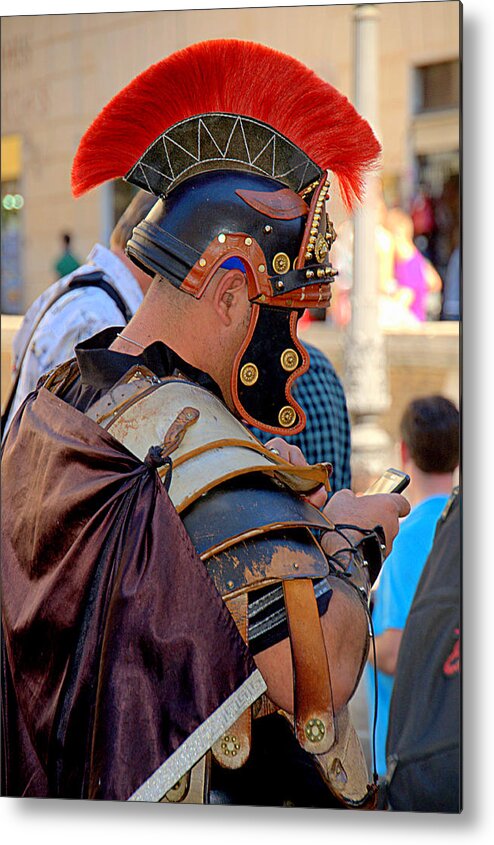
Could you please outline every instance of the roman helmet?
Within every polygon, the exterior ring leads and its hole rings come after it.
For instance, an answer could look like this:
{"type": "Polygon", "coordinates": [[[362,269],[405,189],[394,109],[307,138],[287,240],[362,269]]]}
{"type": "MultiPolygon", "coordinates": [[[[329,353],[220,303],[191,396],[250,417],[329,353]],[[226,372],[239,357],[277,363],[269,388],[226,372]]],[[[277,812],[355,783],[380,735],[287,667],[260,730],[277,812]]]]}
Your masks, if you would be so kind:
{"type": "Polygon", "coordinates": [[[274,434],[296,434],[305,427],[305,414],[292,395],[293,382],[310,367],[308,354],[297,338],[297,322],[306,307],[329,307],[332,281],[336,273],[329,259],[335,233],[325,208],[334,180],[348,209],[361,197],[365,173],[376,161],[381,148],[367,122],[358,114],[347,98],[296,59],[262,45],[231,39],[198,43],[172,54],[143,72],[109,102],[83,136],[72,169],[72,191],[76,197],[109,179],[120,177],[158,197],[148,216],[134,230],[126,250],[131,259],[151,276],[157,274],[185,293],[200,299],[218,269],[238,266],[246,275],[251,311],[249,327],[233,366],[231,390],[236,412],[243,421],[274,434]]]}

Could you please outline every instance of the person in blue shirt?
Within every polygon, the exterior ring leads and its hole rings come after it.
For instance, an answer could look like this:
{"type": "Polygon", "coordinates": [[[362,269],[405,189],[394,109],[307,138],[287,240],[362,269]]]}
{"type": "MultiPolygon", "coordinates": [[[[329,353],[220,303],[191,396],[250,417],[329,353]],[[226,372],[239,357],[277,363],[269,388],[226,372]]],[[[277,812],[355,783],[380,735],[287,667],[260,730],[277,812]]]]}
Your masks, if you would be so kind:
{"type": "MultiPolygon", "coordinates": [[[[403,521],[392,551],[384,564],[372,594],[372,616],[375,640],[375,666],[377,670],[377,716],[375,741],[376,767],[379,776],[385,776],[387,768],[385,750],[392,690],[402,634],[421,574],[432,545],[436,525],[453,487],[455,471],[459,461],[459,411],[452,402],[441,396],[431,396],[413,400],[406,408],[400,424],[400,446],[402,467],[412,479],[405,495],[411,505],[411,512],[403,521]]],[[[375,715],[375,679],[373,650],[371,646],[366,674],[366,684],[371,742],[375,715]]]]}

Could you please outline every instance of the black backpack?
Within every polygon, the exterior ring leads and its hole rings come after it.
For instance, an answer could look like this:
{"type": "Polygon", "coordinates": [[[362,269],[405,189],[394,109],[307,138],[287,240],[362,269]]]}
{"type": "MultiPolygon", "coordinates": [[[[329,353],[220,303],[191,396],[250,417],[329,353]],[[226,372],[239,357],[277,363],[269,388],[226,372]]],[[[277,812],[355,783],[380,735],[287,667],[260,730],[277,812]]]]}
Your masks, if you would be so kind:
{"type": "Polygon", "coordinates": [[[461,508],[459,490],[455,489],[445,508],[437,526],[433,545],[417,588],[402,638],[391,702],[386,751],[388,770],[384,785],[391,810],[454,813],[461,812],[461,684],[460,661],[461,583],[461,508]]]}

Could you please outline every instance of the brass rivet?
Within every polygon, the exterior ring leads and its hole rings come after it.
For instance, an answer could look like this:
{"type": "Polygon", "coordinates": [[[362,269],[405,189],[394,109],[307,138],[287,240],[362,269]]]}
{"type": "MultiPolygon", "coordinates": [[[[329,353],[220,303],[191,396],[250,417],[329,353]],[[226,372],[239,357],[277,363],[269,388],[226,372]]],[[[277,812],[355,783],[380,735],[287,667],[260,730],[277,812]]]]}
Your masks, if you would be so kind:
{"type": "Polygon", "coordinates": [[[325,273],[324,269],[321,268],[317,270],[317,277],[319,278],[323,278],[325,277],[325,273]]]}
{"type": "Polygon", "coordinates": [[[278,280],[276,283],[276,288],[279,290],[283,290],[284,288],[284,284],[282,280],[278,280]]]}
{"type": "Polygon", "coordinates": [[[203,258],[202,257],[199,261],[199,265],[202,267],[204,267],[206,264],[207,263],[205,259],[203,258]]]}
{"type": "Polygon", "coordinates": [[[226,235],[222,233],[218,236],[218,240],[220,243],[224,243],[226,240],[226,235]]]}
{"type": "Polygon", "coordinates": [[[310,260],[312,257],[312,253],[309,251],[307,251],[305,255],[306,260],[310,260]]]}
{"type": "Polygon", "coordinates": [[[245,239],[245,243],[248,247],[249,246],[252,244],[252,238],[248,237],[246,238],[245,239]]]}
{"type": "Polygon", "coordinates": [[[278,252],[274,257],[272,262],[274,271],[279,274],[284,274],[289,271],[290,267],[290,260],[287,254],[283,252],[278,252]]]}
{"type": "Polygon", "coordinates": [[[314,277],[314,272],[311,270],[307,270],[306,273],[306,278],[309,279],[314,277]]]}
{"type": "Polygon", "coordinates": [[[309,239],[309,244],[315,244],[316,242],[316,237],[315,235],[311,235],[309,239]]]}
{"type": "Polygon", "coordinates": [[[322,721],[318,719],[310,719],[306,724],[305,728],[305,732],[307,737],[310,742],[320,742],[323,738],[325,734],[325,727],[322,721]]]}
{"type": "Polygon", "coordinates": [[[258,369],[256,365],[252,363],[247,363],[241,368],[240,375],[240,379],[243,384],[247,386],[251,386],[257,382],[259,374],[258,369]]]}
{"type": "MultiPolygon", "coordinates": [[[[231,589],[234,587],[234,582],[230,580],[227,582],[227,586],[230,590],[231,589]]],[[[227,740],[228,740],[228,737],[224,738],[227,740]]]]}
{"type": "Polygon", "coordinates": [[[339,758],[335,758],[331,767],[332,774],[335,779],[342,783],[347,783],[348,777],[346,772],[339,758]]]}
{"type": "Polygon", "coordinates": [[[299,567],[299,565],[296,561],[293,565],[294,569],[296,569],[296,571],[299,567]]]}
{"type": "Polygon", "coordinates": [[[264,228],[264,232],[267,233],[267,234],[272,232],[272,226],[270,225],[266,225],[264,228]]]}
{"type": "Polygon", "coordinates": [[[297,353],[294,349],[288,348],[282,354],[280,359],[282,367],[286,372],[291,372],[297,368],[299,361],[299,357],[297,353]]]}
{"type": "Polygon", "coordinates": [[[292,407],[288,406],[284,406],[280,411],[278,416],[278,420],[281,426],[285,428],[291,427],[294,423],[296,419],[296,413],[292,407]]]}
{"type": "Polygon", "coordinates": [[[264,264],[260,264],[258,267],[259,272],[264,273],[266,268],[264,264]]]}

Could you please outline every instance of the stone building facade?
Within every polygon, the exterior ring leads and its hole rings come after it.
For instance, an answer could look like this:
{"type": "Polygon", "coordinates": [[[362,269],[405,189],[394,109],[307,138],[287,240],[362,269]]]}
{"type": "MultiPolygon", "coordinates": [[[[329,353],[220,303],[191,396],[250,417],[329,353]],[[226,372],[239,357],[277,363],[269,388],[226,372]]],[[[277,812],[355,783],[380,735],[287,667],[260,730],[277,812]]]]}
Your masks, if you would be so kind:
{"type": "MultiPolygon", "coordinates": [[[[339,5],[149,12],[101,13],[7,17],[2,19],[2,312],[21,313],[54,278],[53,265],[60,250],[60,234],[66,231],[73,235],[73,249],[82,259],[95,241],[106,242],[118,211],[128,197],[121,182],[104,186],[74,202],[70,192],[70,164],[83,131],[112,96],[148,65],[195,41],[221,37],[239,38],[262,42],[295,56],[352,98],[354,47],[354,5],[339,5]]],[[[384,149],[382,174],[385,193],[390,202],[408,202],[423,174],[437,191],[450,174],[458,174],[459,142],[458,65],[461,9],[457,1],[379,4],[379,131],[384,149]]],[[[343,218],[343,208],[336,202],[335,223],[343,218]]]]}

